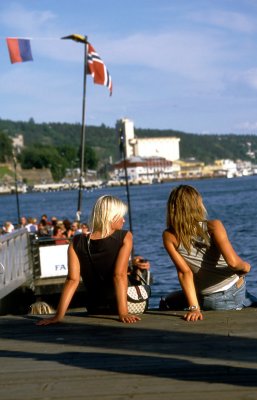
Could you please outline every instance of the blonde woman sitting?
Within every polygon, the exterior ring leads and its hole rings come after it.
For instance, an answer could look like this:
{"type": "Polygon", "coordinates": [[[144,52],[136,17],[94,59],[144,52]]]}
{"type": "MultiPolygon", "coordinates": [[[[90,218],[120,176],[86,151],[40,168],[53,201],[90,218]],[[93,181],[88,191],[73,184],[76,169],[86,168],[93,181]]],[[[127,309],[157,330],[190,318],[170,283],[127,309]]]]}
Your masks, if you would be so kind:
{"type": "Polygon", "coordinates": [[[52,318],[40,320],[37,325],[46,325],[60,322],[63,318],[67,310],[71,300],[79,284],[81,276],[86,289],[85,302],[88,313],[117,313],[120,321],[124,323],[133,323],[141,320],[137,315],[129,315],[127,305],[127,294],[128,280],[127,273],[133,238],[131,232],[122,229],[124,222],[124,216],[127,211],[127,207],[122,201],[115,197],[111,196],[102,196],[96,202],[92,210],[90,226],[90,234],[85,235],[83,234],[75,235],[68,249],[68,274],[56,313],[52,318]]]}

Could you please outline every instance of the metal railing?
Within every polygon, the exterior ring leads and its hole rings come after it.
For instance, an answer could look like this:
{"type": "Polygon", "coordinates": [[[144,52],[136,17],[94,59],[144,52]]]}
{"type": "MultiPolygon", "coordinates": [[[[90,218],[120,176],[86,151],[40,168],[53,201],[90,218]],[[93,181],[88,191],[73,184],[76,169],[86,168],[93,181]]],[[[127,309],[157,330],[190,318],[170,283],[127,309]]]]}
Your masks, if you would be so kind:
{"type": "Polygon", "coordinates": [[[27,230],[23,228],[8,234],[0,236],[0,299],[6,296],[13,291],[23,285],[29,287],[33,279],[33,264],[31,255],[30,238],[27,230]]]}

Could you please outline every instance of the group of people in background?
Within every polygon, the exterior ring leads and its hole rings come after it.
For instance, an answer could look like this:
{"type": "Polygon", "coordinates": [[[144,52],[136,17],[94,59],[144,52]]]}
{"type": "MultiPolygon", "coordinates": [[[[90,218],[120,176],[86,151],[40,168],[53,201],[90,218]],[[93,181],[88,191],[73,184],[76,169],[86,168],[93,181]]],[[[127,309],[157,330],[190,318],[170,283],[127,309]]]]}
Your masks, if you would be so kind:
{"type": "Polygon", "coordinates": [[[25,228],[29,233],[33,233],[40,237],[50,238],[55,239],[55,244],[61,244],[68,243],[69,241],[74,235],[82,233],[87,233],[89,230],[88,224],[84,222],[82,223],[78,221],[70,221],[69,219],[59,220],[54,215],[49,221],[46,214],[43,214],[38,223],[38,219],[34,217],[29,217],[21,216],[18,226],[15,227],[13,223],[9,221],[6,221],[0,230],[0,234],[5,234],[10,233],[16,230],[16,229],[25,228]]]}

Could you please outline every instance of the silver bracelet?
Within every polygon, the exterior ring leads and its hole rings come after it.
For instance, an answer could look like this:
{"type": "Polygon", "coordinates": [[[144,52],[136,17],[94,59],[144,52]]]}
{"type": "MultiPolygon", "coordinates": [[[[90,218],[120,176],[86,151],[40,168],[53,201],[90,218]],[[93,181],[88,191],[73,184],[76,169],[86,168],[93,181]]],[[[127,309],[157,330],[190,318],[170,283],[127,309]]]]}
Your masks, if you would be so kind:
{"type": "Polygon", "coordinates": [[[184,310],[186,311],[190,311],[191,312],[196,311],[200,311],[200,307],[199,306],[191,305],[193,306],[190,306],[184,310]]]}

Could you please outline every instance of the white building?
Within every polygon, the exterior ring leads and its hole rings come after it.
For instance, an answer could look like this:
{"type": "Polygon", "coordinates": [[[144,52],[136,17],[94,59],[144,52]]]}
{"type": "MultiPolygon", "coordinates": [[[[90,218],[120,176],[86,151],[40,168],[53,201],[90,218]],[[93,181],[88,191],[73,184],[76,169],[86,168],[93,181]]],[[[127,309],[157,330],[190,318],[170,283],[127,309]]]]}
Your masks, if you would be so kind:
{"type": "Polygon", "coordinates": [[[175,137],[166,137],[144,138],[135,138],[134,131],[134,122],[126,118],[125,118],[117,122],[117,131],[119,135],[121,134],[123,135],[125,156],[127,158],[134,156],[145,157],[154,157],[163,158],[169,161],[175,161],[180,159],[179,145],[180,139],[175,137]]]}
{"type": "Polygon", "coordinates": [[[16,135],[16,136],[12,138],[12,145],[13,147],[16,151],[18,154],[24,147],[24,139],[22,134],[20,134],[16,135]]]}
{"type": "Polygon", "coordinates": [[[113,178],[117,180],[125,180],[125,166],[126,168],[129,181],[136,182],[140,183],[145,181],[152,182],[155,180],[160,181],[167,179],[171,179],[177,177],[180,173],[180,166],[177,164],[163,158],[157,157],[141,158],[143,157],[134,156],[125,160],[127,161],[122,160],[118,162],[113,165],[113,178]]]}
{"type": "Polygon", "coordinates": [[[220,174],[223,175],[227,176],[229,178],[237,176],[237,167],[236,163],[232,160],[228,159],[220,159],[222,160],[217,160],[215,161],[215,165],[218,166],[220,174]]]}
{"type": "Polygon", "coordinates": [[[130,146],[133,148],[136,155],[140,155],[142,157],[153,157],[153,156],[166,158],[166,160],[173,161],[179,160],[180,155],[179,152],[179,143],[180,139],[175,137],[159,137],[157,138],[146,138],[134,139],[133,144],[130,143],[130,146]]]}

